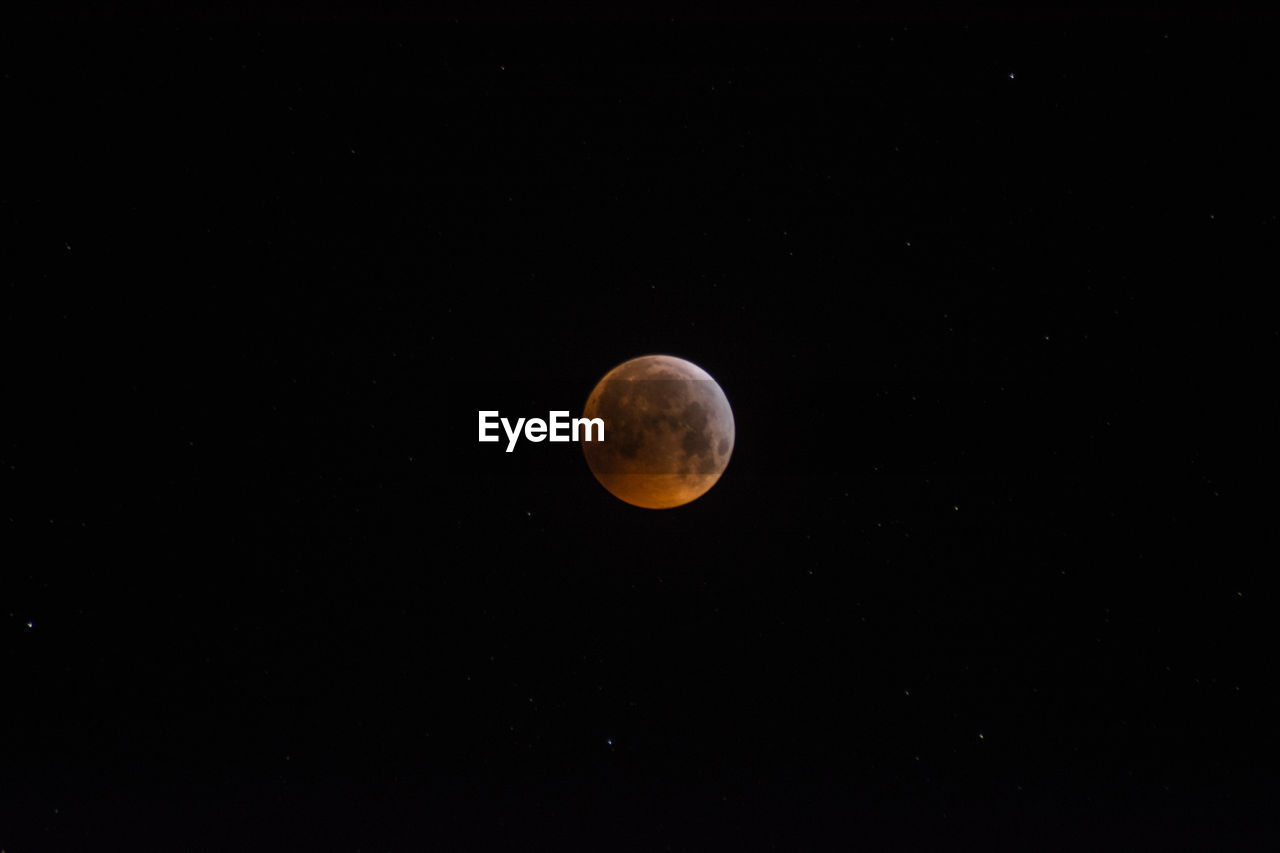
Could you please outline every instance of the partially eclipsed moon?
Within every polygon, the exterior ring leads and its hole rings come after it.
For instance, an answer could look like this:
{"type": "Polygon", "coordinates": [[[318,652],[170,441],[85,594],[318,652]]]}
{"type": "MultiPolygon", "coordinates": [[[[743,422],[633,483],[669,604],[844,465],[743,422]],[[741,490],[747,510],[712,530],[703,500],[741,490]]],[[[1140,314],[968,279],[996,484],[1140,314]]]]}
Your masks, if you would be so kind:
{"type": "Polygon", "coordinates": [[[595,477],[611,494],[632,505],[655,509],[681,506],[701,496],[717,482],[727,465],[734,446],[735,426],[732,411],[721,388],[710,375],[693,363],[669,355],[651,355],[634,358],[614,368],[601,379],[587,400],[583,417],[603,419],[604,441],[583,441],[586,460],[595,477]]]}

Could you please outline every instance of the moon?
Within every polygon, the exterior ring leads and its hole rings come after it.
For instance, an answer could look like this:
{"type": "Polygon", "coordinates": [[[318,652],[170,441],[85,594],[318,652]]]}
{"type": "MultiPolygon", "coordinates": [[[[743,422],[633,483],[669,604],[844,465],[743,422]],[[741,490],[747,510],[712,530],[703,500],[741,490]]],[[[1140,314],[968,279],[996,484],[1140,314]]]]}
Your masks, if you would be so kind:
{"type": "Polygon", "coordinates": [[[615,366],[596,385],[584,407],[584,418],[602,418],[604,426],[604,441],[582,441],[587,464],[598,481],[616,497],[639,508],[662,509],[685,505],[703,495],[718,481],[727,466],[736,440],[733,412],[721,387],[706,371],[691,362],[671,355],[644,355],[615,366]]]}

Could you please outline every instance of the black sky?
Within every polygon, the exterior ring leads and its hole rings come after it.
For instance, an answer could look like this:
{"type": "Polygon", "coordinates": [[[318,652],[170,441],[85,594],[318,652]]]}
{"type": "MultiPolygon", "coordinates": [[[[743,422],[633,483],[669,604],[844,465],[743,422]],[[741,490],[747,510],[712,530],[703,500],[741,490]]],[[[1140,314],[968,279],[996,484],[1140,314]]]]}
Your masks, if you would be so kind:
{"type": "Polygon", "coordinates": [[[766,10],[675,19],[571,11],[545,22],[524,11],[479,22],[406,10],[271,9],[258,20],[238,11],[146,18],[87,11],[5,28],[3,41],[6,412],[0,594],[0,846],[7,850],[331,850],[1112,849],[1269,849],[1277,834],[1270,570],[1274,503],[1243,499],[1260,482],[1274,484],[1274,316],[1263,311],[1278,210],[1269,171],[1274,26],[1263,16],[1131,10],[831,12],[817,25],[766,10]],[[728,472],[706,496],[678,511],[640,511],[607,495],[573,445],[478,445],[475,409],[523,418],[581,406],[597,379],[626,358],[659,351],[691,359],[718,379],[735,410],[738,440],[728,472]]]}

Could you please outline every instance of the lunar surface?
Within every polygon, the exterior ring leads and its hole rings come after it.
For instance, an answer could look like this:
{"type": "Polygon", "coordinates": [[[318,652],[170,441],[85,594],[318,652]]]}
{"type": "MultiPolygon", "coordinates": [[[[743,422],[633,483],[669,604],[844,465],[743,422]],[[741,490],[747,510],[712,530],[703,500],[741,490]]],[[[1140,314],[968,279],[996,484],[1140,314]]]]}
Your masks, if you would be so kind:
{"type": "Polygon", "coordinates": [[[588,398],[583,417],[604,420],[604,441],[582,443],[587,462],[597,480],[616,497],[635,506],[655,509],[675,507],[691,502],[708,491],[724,473],[734,446],[735,424],[731,408],[721,388],[707,372],[690,362],[670,355],[646,355],[625,362],[604,375],[588,398]]]}

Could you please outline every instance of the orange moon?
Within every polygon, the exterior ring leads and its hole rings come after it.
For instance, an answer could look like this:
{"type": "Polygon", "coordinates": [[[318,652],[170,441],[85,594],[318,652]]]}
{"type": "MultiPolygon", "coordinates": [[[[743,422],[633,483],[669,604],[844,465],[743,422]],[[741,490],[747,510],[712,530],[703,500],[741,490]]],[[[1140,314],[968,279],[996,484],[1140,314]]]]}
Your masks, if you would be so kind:
{"type": "Polygon", "coordinates": [[[587,464],[602,486],[619,499],[641,508],[660,509],[684,505],[703,495],[719,480],[729,461],[735,442],[735,423],[728,400],[717,382],[696,364],[670,355],[646,355],[626,361],[609,371],[597,384],[585,404],[584,417],[603,419],[604,441],[582,441],[587,464]]]}

